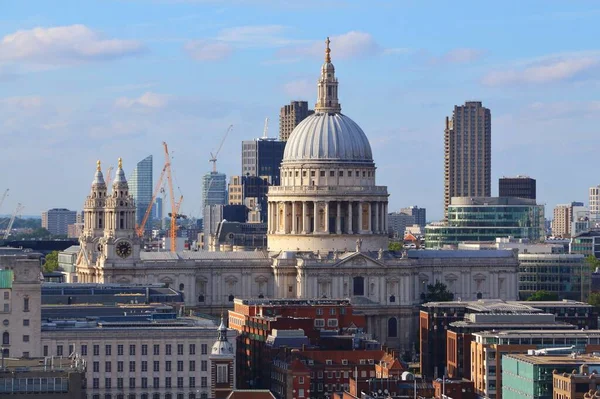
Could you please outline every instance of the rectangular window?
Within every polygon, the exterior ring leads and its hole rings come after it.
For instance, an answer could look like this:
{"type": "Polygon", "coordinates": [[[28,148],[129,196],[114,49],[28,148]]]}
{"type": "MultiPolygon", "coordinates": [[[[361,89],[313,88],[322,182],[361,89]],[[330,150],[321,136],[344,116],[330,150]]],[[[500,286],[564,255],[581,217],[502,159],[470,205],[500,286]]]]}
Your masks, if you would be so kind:
{"type": "Polygon", "coordinates": [[[142,377],[141,380],[141,388],[147,388],[148,386],[148,384],[147,377],[142,377]]]}
{"type": "Polygon", "coordinates": [[[183,370],[183,361],[177,361],[177,370],[178,372],[182,372],[183,370]]]}
{"type": "Polygon", "coordinates": [[[135,388],[136,384],[136,380],[135,377],[130,377],[129,380],[129,388],[135,388]]]}
{"type": "Polygon", "coordinates": [[[93,372],[97,373],[98,372],[99,372],[100,367],[100,363],[98,361],[94,361],[93,364],[93,372]]]}
{"type": "Polygon", "coordinates": [[[153,364],[153,371],[155,372],[159,372],[160,370],[160,365],[159,367],[160,362],[158,361],[154,361],[153,364]]]}
{"type": "Polygon", "coordinates": [[[129,371],[131,372],[135,372],[136,366],[136,365],[135,361],[130,361],[129,364],[129,371]]]}
{"type": "Polygon", "coordinates": [[[189,377],[189,387],[191,388],[195,388],[195,377],[189,377]]]}
{"type": "Polygon", "coordinates": [[[325,177],[325,171],[320,171],[320,177],[325,177]]]}
{"type": "Polygon", "coordinates": [[[123,389],[123,378],[117,378],[117,388],[119,389],[123,389]]]}
{"type": "Polygon", "coordinates": [[[107,389],[111,389],[112,387],[112,383],[111,378],[105,378],[105,388],[107,389]]]}
{"type": "Polygon", "coordinates": [[[118,361],[117,364],[117,372],[121,373],[122,372],[124,371],[124,365],[123,361],[118,361]]]}
{"type": "Polygon", "coordinates": [[[177,347],[177,355],[183,355],[184,353],[184,345],[182,344],[178,344],[177,347]]]}
{"type": "Polygon", "coordinates": [[[165,377],[165,388],[171,388],[171,377],[165,377]]]}
{"type": "Polygon", "coordinates": [[[304,398],[304,396],[305,398],[304,389],[300,389],[299,388],[298,393],[299,398],[304,398]]]}
{"type": "Polygon", "coordinates": [[[23,342],[29,342],[29,340],[30,336],[28,335],[23,335],[23,342]]]}
{"type": "Polygon", "coordinates": [[[153,380],[153,388],[159,388],[160,385],[159,380],[160,380],[159,377],[154,377],[153,380]]]}
{"type": "Polygon", "coordinates": [[[56,350],[57,356],[63,356],[63,346],[61,345],[57,345],[57,352],[56,350]]]}
{"type": "Polygon", "coordinates": [[[177,388],[183,388],[184,384],[184,378],[182,377],[177,377],[177,388]]]}
{"type": "Polygon", "coordinates": [[[81,355],[83,356],[87,356],[87,345],[83,344],[81,346],[81,355]]]}
{"type": "Polygon", "coordinates": [[[169,372],[171,371],[171,361],[166,361],[165,364],[165,370],[169,372]]]}
{"type": "Polygon", "coordinates": [[[23,311],[25,312],[29,312],[29,299],[30,298],[26,297],[23,300],[23,311]]]}
{"type": "Polygon", "coordinates": [[[135,356],[136,352],[136,346],[134,345],[129,345],[129,355],[131,356],[135,356]]]}
{"type": "Polygon", "coordinates": [[[313,171],[315,170],[311,171],[311,177],[315,177],[315,171],[313,171]]]}
{"type": "Polygon", "coordinates": [[[299,379],[299,384],[304,384],[304,377],[300,376],[299,379]]]}
{"type": "Polygon", "coordinates": [[[142,361],[141,364],[141,371],[143,372],[147,372],[148,366],[148,362],[146,361],[142,361]]]}
{"type": "Polygon", "coordinates": [[[7,300],[9,299],[9,293],[10,292],[6,291],[4,293],[4,299],[7,300]]]}
{"type": "Polygon", "coordinates": [[[217,364],[217,383],[228,383],[228,377],[227,372],[228,366],[226,365],[217,364]]]}
{"type": "Polygon", "coordinates": [[[203,360],[201,362],[201,371],[207,371],[207,361],[203,360]]]}
{"type": "Polygon", "coordinates": [[[196,348],[195,344],[190,344],[189,347],[189,354],[191,355],[195,355],[196,353],[196,348]]]}
{"type": "Polygon", "coordinates": [[[49,346],[45,345],[43,347],[43,356],[46,356],[44,357],[48,356],[48,347],[49,346]]]}
{"type": "Polygon", "coordinates": [[[118,348],[117,353],[120,357],[121,356],[124,354],[124,346],[122,345],[118,345],[117,350],[118,348]]]}
{"type": "Polygon", "coordinates": [[[8,303],[4,303],[3,307],[3,311],[6,313],[8,313],[10,311],[9,306],[9,304],[8,303]]]}
{"type": "Polygon", "coordinates": [[[167,344],[165,350],[165,354],[169,356],[173,354],[171,352],[171,344],[167,344]]]}
{"type": "Polygon", "coordinates": [[[98,345],[93,345],[93,356],[99,356],[100,350],[100,346],[98,345]]]}
{"type": "Polygon", "coordinates": [[[29,326],[30,324],[30,320],[28,319],[23,319],[23,326],[29,326]]]}
{"type": "Polygon", "coordinates": [[[112,346],[110,345],[105,345],[105,355],[107,356],[111,356],[112,350],[112,346]]]}
{"type": "Polygon", "coordinates": [[[348,177],[351,177],[352,175],[352,171],[348,171],[348,177]]]}
{"type": "Polygon", "coordinates": [[[202,388],[206,388],[207,386],[207,377],[201,377],[201,386],[202,388]]]}
{"type": "Polygon", "coordinates": [[[99,378],[93,378],[93,389],[99,389],[99,378]]]}
{"type": "Polygon", "coordinates": [[[154,345],[153,346],[153,354],[155,355],[159,355],[160,353],[160,345],[156,344],[154,345]]]}
{"type": "Polygon", "coordinates": [[[330,171],[330,177],[335,177],[335,171],[330,171]]]}
{"type": "Polygon", "coordinates": [[[144,344],[143,346],[142,344],[142,356],[146,356],[148,351],[148,346],[144,344]]]}
{"type": "Polygon", "coordinates": [[[190,372],[194,372],[195,370],[195,362],[194,360],[190,360],[189,363],[189,370],[190,372]]]}
{"type": "Polygon", "coordinates": [[[110,369],[112,369],[112,365],[110,361],[106,362],[105,363],[105,372],[109,372],[113,371],[110,369]]]}
{"type": "Polygon", "coordinates": [[[202,355],[206,355],[207,353],[207,346],[208,348],[207,344],[201,344],[201,353],[202,355]]]}

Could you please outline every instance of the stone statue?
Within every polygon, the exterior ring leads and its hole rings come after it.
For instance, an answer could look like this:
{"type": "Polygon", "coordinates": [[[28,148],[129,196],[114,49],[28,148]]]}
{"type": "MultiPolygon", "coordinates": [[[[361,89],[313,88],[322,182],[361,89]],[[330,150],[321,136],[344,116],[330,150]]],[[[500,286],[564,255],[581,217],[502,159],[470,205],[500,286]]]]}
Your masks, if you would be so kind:
{"type": "Polygon", "coordinates": [[[360,252],[361,250],[362,243],[362,239],[358,238],[356,241],[356,252],[360,252]]]}
{"type": "Polygon", "coordinates": [[[383,248],[379,248],[378,253],[378,258],[379,260],[383,259],[383,248]]]}

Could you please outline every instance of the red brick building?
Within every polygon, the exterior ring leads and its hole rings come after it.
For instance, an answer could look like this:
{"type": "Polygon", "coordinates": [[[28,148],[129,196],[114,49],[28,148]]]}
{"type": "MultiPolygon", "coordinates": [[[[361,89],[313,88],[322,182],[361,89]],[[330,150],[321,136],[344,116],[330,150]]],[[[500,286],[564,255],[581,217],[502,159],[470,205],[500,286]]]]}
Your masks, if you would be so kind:
{"type": "Polygon", "coordinates": [[[269,388],[271,381],[264,376],[265,342],[273,330],[303,330],[311,345],[316,346],[320,344],[323,332],[339,333],[346,331],[356,331],[362,329],[366,326],[365,316],[353,314],[353,309],[348,299],[318,299],[314,300],[298,299],[235,299],[233,311],[229,311],[229,327],[238,331],[236,360],[237,366],[237,388],[269,388]]]}

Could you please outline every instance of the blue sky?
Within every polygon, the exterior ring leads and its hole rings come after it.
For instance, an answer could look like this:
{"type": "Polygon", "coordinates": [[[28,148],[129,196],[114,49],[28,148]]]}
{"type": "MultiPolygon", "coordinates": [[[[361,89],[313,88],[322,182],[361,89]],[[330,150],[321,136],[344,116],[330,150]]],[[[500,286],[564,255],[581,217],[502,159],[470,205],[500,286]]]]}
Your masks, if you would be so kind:
{"type": "Polygon", "coordinates": [[[455,104],[480,99],[492,111],[492,194],[497,194],[497,177],[524,174],[538,179],[538,201],[545,203],[548,216],[555,204],[578,200],[587,202],[587,188],[600,183],[596,161],[600,140],[600,49],[598,45],[600,4],[593,1],[432,2],[391,0],[352,1],[216,0],[29,1],[3,0],[0,20],[0,190],[12,190],[0,213],[8,213],[19,201],[25,205],[24,214],[37,214],[50,207],[81,209],[93,176],[96,158],[107,167],[122,157],[128,175],[136,162],[153,153],[157,178],[163,163],[162,140],[172,149],[176,183],[184,197],[183,213],[200,216],[201,175],[211,168],[208,160],[230,123],[235,125],[219,156],[218,169],[230,175],[239,174],[241,141],[261,136],[265,117],[270,118],[269,135],[277,136],[279,107],[295,98],[314,102],[325,37],[331,36],[332,56],[339,80],[342,110],[361,126],[370,139],[378,169],[378,183],[390,188],[390,210],[415,204],[428,209],[428,219],[441,218],[443,199],[443,124],[455,104]]]}

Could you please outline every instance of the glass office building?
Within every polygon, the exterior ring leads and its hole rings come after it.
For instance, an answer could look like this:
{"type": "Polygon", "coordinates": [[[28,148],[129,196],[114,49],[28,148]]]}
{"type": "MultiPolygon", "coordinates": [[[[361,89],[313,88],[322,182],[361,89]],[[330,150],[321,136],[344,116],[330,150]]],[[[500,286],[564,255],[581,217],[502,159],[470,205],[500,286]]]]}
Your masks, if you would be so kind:
{"type": "MultiPolygon", "coordinates": [[[[136,206],[136,225],[140,225],[144,217],[146,210],[152,201],[153,187],[153,165],[152,154],[137,163],[128,181],[130,193],[134,198],[136,206]]],[[[151,211],[145,226],[145,231],[151,231],[152,227],[152,213],[151,211]]]]}
{"type": "Polygon", "coordinates": [[[498,237],[504,237],[525,238],[531,241],[541,241],[545,238],[544,227],[544,206],[536,204],[535,200],[511,197],[453,197],[448,208],[448,219],[446,224],[434,224],[426,226],[426,248],[435,249],[450,245],[454,246],[461,242],[471,242],[494,241],[498,237]]]}
{"type": "Polygon", "coordinates": [[[227,205],[227,190],[226,175],[218,172],[207,172],[202,179],[202,205],[203,209],[209,205],[227,205]]]}

